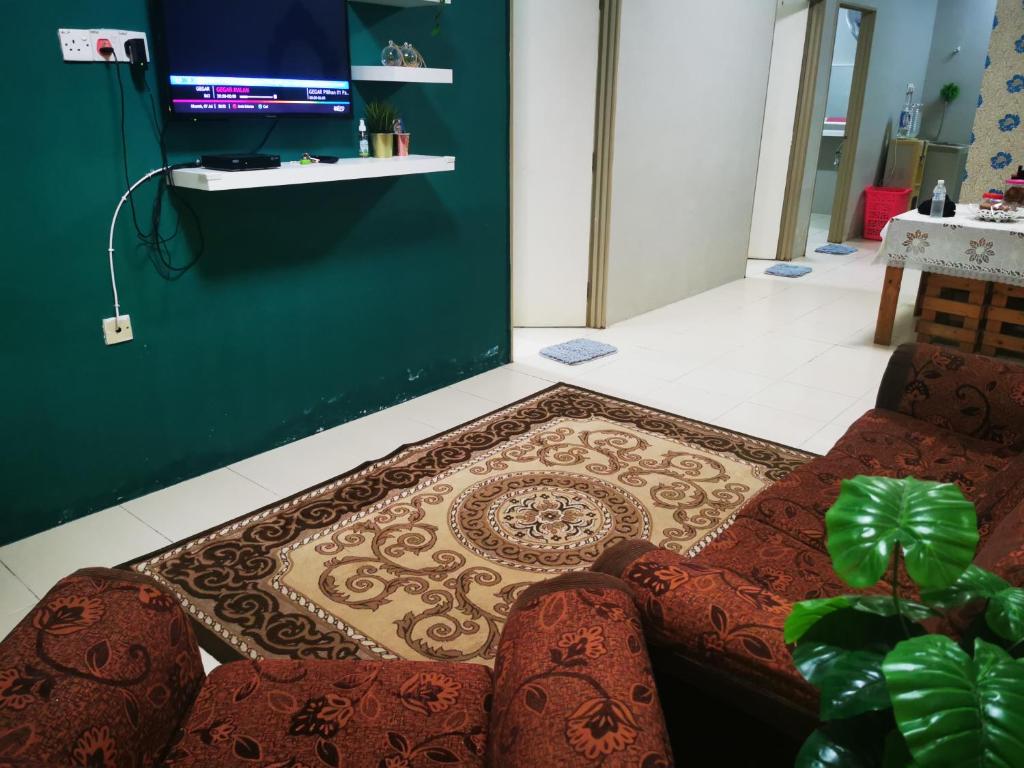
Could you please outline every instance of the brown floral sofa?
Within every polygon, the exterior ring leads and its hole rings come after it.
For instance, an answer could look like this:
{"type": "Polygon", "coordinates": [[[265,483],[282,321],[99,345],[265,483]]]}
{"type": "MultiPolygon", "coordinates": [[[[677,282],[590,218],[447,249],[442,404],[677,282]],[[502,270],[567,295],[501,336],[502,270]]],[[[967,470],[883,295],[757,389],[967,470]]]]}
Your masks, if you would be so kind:
{"type": "Polygon", "coordinates": [[[240,661],[220,666],[206,679],[188,617],[170,594],[145,577],[125,571],[86,568],[60,581],[0,645],[0,766],[123,768],[162,765],[195,768],[412,768],[444,766],[619,766],[665,768],[673,762],[635,602],[623,582],[598,573],[569,574],[527,589],[514,606],[502,637],[494,671],[482,665],[407,661],[240,661]]]}
{"type": "Polygon", "coordinates": [[[859,475],[911,476],[957,484],[977,506],[981,536],[977,561],[1014,583],[1024,585],[1024,385],[1024,367],[930,345],[906,345],[895,351],[882,381],[875,408],[860,418],[826,456],[816,459],[760,493],[743,508],[734,524],[692,560],[644,541],[626,541],[607,550],[593,568],[623,579],[634,589],[653,651],[656,671],[674,675],[706,693],[719,696],[795,736],[805,734],[816,722],[817,692],[795,672],[781,630],[793,602],[852,591],[835,576],[825,546],[824,513],[837,497],[841,480],[859,475]]]}

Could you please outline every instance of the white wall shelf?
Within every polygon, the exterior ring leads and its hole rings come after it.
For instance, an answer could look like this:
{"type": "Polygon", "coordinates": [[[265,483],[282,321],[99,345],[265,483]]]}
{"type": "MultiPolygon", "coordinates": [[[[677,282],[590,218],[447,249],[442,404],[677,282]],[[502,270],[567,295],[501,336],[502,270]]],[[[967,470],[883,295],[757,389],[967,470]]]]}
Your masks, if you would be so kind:
{"type": "MultiPolygon", "coordinates": [[[[436,6],[440,4],[440,0],[351,0],[354,2],[403,8],[407,8],[436,6]]],[[[445,0],[445,4],[451,4],[451,0],[445,0]]]]}
{"type": "Polygon", "coordinates": [[[222,191],[303,184],[318,183],[455,171],[455,156],[441,156],[411,155],[406,157],[382,158],[344,158],[333,164],[324,163],[305,165],[295,162],[283,163],[280,168],[245,171],[224,171],[201,168],[188,168],[173,171],[173,182],[175,186],[206,191],[222,191]]]}
{"type": "Polygon", "coordinates": [[[397,83],[428,83],[449,84],[453,83],[453,70],[449,69],[394,66],[352,66],[352,81],[392,82],[397,83]]]}
{"type": "Polygon", "coordinates": [[[845,129],[839,128],[825,128],[822,133],[823,137],[840,138],[845,138],[845,129]]]}

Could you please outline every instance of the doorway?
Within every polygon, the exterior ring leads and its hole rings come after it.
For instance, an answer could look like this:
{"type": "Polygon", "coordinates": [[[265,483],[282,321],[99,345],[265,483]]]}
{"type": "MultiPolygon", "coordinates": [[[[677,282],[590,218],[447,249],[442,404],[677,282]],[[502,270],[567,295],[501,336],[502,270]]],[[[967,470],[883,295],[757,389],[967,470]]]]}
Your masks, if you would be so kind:
{"type": "Polygon", "coordinates": [[[826,242],[840,244],[846,239],[849,228],[849,204],[866,91],[875,25],[876,10],[863,6],[841,3],[836,8],[824,0],[810,4],[807,36],[777,255],[780,260],[799,258],[826,242]],[[835,10],[828,25],[830,6],[835,10]]]}

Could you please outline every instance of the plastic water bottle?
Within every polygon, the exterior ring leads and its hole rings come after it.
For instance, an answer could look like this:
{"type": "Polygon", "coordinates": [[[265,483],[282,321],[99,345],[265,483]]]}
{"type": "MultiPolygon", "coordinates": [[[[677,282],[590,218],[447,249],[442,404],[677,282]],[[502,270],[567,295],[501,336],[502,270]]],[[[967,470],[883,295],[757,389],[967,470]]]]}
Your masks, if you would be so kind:
{"type": "Polygon", "coordinates": [[[943,218],[946,199],[946,190],[944,180],[939,180],[933,192],[930,214],[931,218],[943,218]]]}

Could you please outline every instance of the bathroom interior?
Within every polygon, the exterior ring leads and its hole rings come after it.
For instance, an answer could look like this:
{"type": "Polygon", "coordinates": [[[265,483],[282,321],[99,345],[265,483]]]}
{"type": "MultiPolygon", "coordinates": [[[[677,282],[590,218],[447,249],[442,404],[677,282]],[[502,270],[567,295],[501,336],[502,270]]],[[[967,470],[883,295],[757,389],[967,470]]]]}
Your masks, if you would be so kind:
{"type": "MultiPolygon", "coordinates": [[[[912,188],[911,205],[916,207],[922,195],[928,196],[939,178],[945,180],[949,198],[957,202],[963,180],[975,111],[979,103],[982,76],[988,64],[987,51],[997,0],[913,0],[903,3],[878,3],[876,26],[901,23],[908,45],[921,46],[916,56],[894,68],[891,52],[880,48],[877,37],[871,51],[863,114],[887,108],[891,115],[894,102],[911,105],[911,124],[903,129],[896,121],[888,120],[883,137],[865,133],[878,130],[863,122],[857,152],[868,151],[865,161],[878,163],[877,181],[883,186],[912,188]]],[[[853,138],[847,132],[848,110],[863,13],[856,8],[841,6],[837,19],[825,118],[816,169],[808,245],[810,251],[828,240],[841,158],[853,138]]],[[[860,237],[862,230],[861,216],[852,215],[846,223],[843,237],[831,241],[839,242],[860,237]]],[[[863,189],[850,189],[852,200],[860,196],[863,189]]]]}

